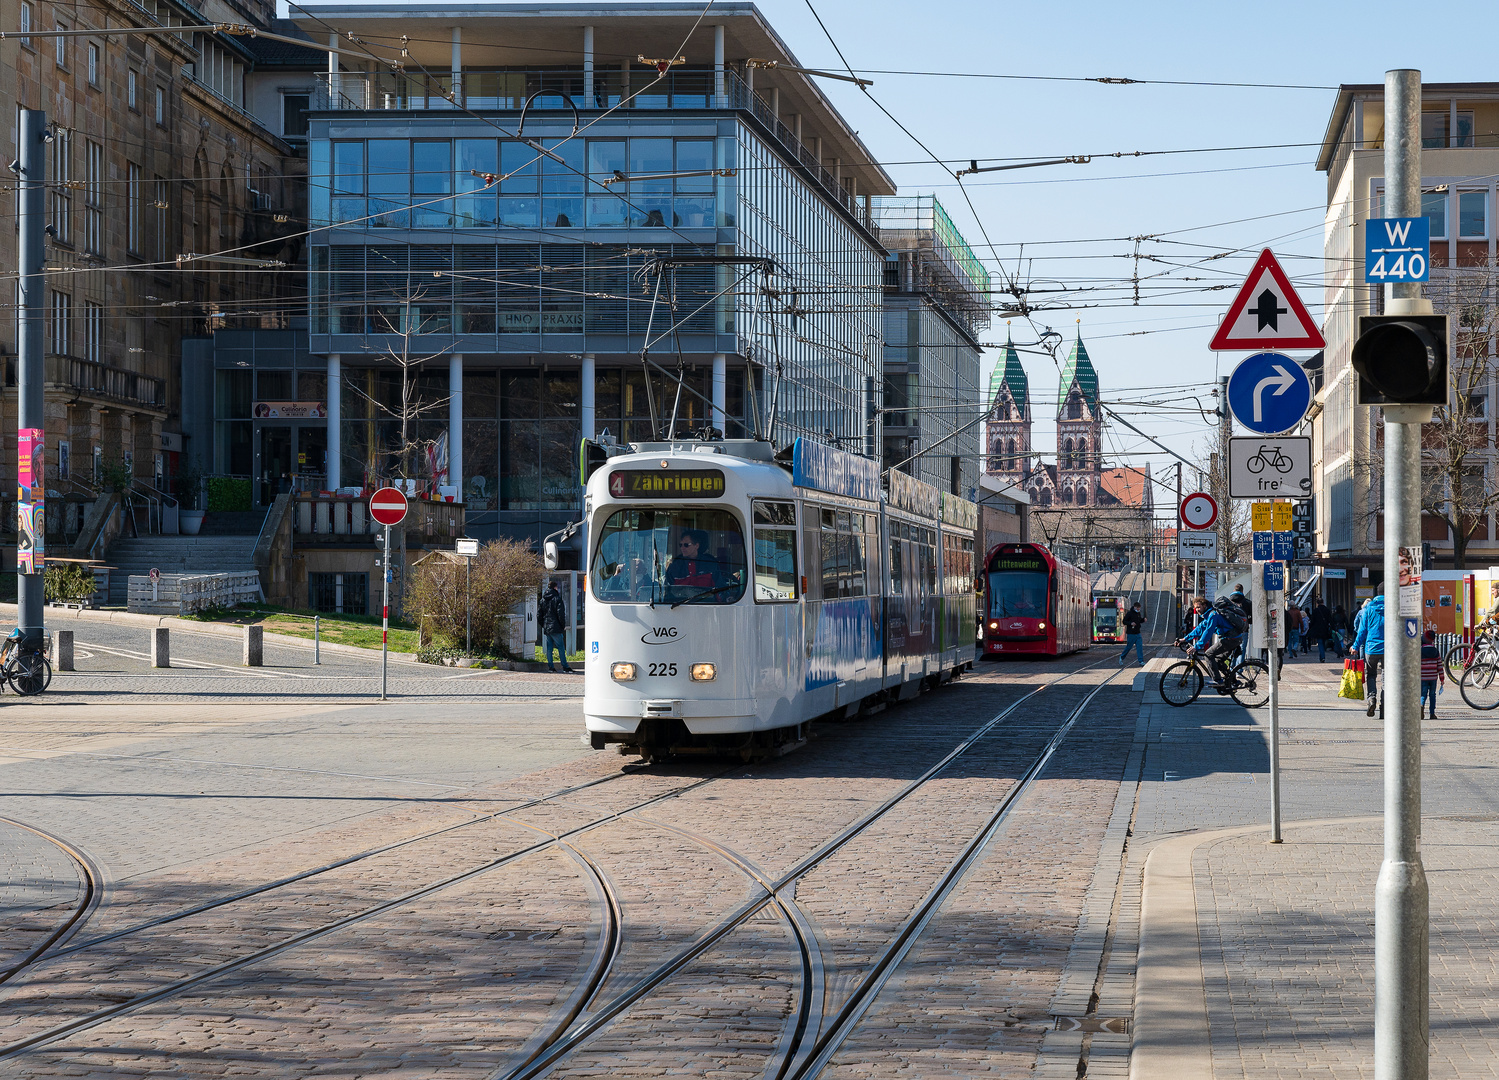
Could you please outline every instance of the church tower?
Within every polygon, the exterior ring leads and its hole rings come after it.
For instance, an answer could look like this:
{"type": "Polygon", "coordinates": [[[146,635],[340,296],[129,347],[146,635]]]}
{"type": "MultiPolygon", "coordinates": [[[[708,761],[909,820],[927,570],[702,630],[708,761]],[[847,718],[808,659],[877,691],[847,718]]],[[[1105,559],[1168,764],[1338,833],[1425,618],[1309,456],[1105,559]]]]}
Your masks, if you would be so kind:
{"type": "Polygon", "coordinates": [[[1079,324],[1078,335],[1061,375],[1058,396],[1057,429],[1057,477],[1058,497],[1062,505],[1097,505],[1102,471],[1101,435],[1102,419],[1099,403],[1098,377],[1082,341],[1079,324]]]}
{"type": "Polygon", "coordinates": [[[991,375],[988,396],[989,411],[985,426],[986,472],[1022,483],[1032,472],[1031,443],[1032,420],[1027,378],[1016,351],[1008,335],[1003,358],[995,367],[991,375]]]}

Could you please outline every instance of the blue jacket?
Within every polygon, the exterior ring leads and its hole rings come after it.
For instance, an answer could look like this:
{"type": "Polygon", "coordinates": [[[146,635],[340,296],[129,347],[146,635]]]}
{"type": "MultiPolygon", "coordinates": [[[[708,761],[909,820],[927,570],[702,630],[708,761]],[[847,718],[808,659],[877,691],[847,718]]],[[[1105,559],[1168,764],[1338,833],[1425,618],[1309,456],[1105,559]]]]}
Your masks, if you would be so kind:
{"type": "Polygon", "coordinates": [[[1355,619],[1355,638],[1352,648],[1356,650],[1360,650],[1364,656],[1376,655],[1381,657],[1385,649],[1385,599],[1381,594],[1372,598],[1360,611],[1355,619]]]}
{"type": "Polygon", "coordinates": [[[1221,635],[1227,638],[1237,638],[1239,634],[1226,619],[1217,612],[1210,608],[1199,623],[1189,632],[1184,640],[1188,646],[1203,647],[1211,645],[1215,635],[1221,635]]]}

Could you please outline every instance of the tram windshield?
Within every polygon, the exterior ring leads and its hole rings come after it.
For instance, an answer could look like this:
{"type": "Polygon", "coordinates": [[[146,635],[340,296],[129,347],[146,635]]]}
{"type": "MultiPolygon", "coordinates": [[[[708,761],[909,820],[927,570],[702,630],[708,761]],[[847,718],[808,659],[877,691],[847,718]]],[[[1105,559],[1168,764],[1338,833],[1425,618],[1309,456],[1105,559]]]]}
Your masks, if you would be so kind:
{"type": "Polygon", "coordinates": [[[1031,555],[1000,555],[991,559],[988,569],[989,617],[1018,617],[1042,619],[1047,618],[1050,589],[1049,568],[1041,558],[1031,555]]]}
{"type": "Polygon", "coordinates": [[[725,510],[676,508],[627,508],[611,514],[602,529],[589,574],[596,599],[607,603],[733,604],[743,597],[747,580],[744,536],[739,522],[725,510]]]}
{"type": "Polygon", "coordinates": [[[1118,630],[1119,622],[1118,602],[1113,598],[1100,598],[1096,601],[1095,630],[1098,634],[1107,635],[1112,635],[1118,630]]]}

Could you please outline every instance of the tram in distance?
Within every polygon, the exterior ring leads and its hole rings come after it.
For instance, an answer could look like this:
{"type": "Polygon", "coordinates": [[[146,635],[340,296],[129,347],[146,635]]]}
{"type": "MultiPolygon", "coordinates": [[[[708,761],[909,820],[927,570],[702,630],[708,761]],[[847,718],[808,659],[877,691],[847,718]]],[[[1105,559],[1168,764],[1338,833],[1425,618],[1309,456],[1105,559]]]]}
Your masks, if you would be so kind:
{"type": "Polygon", "coordinates": [[[982,653],[987,659],[1014,656],[1058,656],[1089,648],[1091,634],[1091,585],[1086,572],[1055,556],[1044,546],[1028,543],[1003,543],[989,550],[981,580],[982,628],[982,653]]]}
{"type": "Polygon", "coordinates": [[[884,701],[914,696],[973,666],[975,505],[899,472],[882,475],[875,461],[800,438],[780,454],[760,440],[691,440],[607,447],[604,454],[585,443],[586,611],[585,721],[592,747],[639,754],[648,761],[682,753],[735,752],[747,760],[783,752],[804,741],[810,720],[830,715],[845,718],[884,701]]]}
{"type": "Polygon", "coordinates": [[[1092,640],[1096,643],[1121,643],[1125,637],[1122,625],[1123,616],[1128,608],[1127,602],[1124,598],[1114,594],[1095,594],[1092,599],[1092,640]]]}

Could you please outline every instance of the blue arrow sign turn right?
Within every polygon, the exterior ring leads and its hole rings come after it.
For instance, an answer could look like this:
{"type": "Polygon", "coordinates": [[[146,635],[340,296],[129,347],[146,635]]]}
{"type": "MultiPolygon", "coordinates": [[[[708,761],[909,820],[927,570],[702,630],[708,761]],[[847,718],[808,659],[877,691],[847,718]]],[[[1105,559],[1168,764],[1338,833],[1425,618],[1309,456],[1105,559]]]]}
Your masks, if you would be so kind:
{"type": "Polygon", "coordinates": [[[1228,388],[1228,404],[1234,418],[1245,428],[1259,434],[1278,434],[1292,429],[1302,419],[1312,400],[1311,382],[1300,364],[1283,354],[1266,352],[1252,355],[1238,365],[1230,377],[1228,388]]]}

